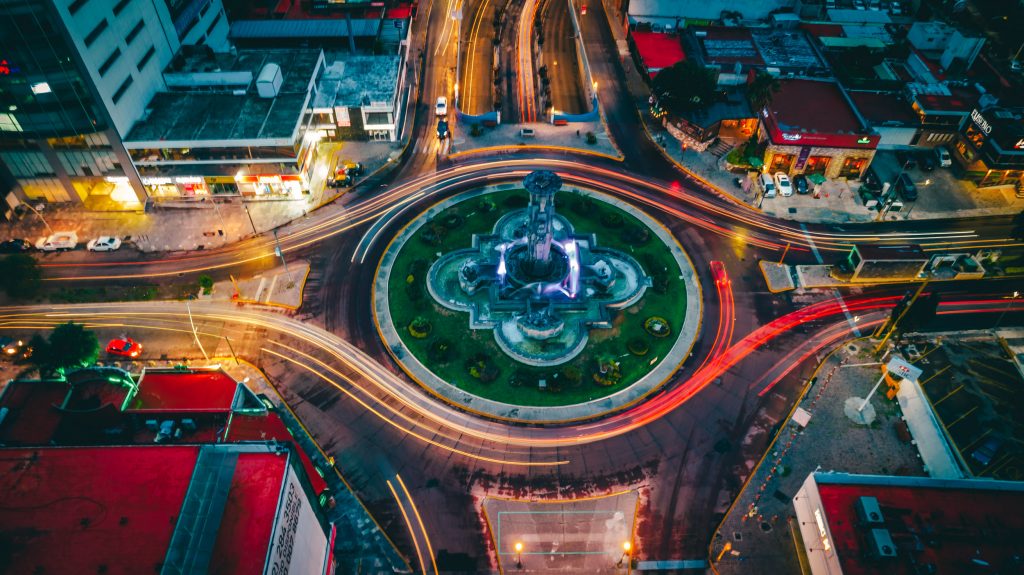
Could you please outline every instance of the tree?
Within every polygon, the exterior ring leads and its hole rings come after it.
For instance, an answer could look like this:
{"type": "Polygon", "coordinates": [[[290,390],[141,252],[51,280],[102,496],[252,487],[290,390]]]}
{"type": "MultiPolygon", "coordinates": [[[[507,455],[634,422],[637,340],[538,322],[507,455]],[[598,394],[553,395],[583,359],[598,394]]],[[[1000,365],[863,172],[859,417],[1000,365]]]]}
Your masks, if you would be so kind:
{"type": "Polygon", "coordinates": [[[56,326],[51,333],[42,354],[33,353],[33,361],[40,370],[41,375],[47,375],[62,372],[66,369],[89,366],[95,363],[99,355],[99,344],[95,333],[87,330],[80,324],[70,322],[56,326]]]}
{"type": "Polygon", "coordinates": [[[705,108],[713,102],[716,96],[717,88],[717,73],[714,69],[706,68],[691,60],[684,60],[668,68],[661,70],[655,78],[653,84],[653,89],[660,105],[673,113],[680,114],[691,112],[705,108]]]}
{"type": "Polygon", "coordinates": [[[0,261],[0,284],[9,297],[16,298],[26,298],[37,294],[41,284],[41,271],[35,259],[27,254],[13,254],[0,261]]]}
{"type": "Polygon", "coordinates": [[[778,91],[780,87],[779,80],[773,76],[762,71],[758,71],[747,87],[748,96],[755,110],[759,110],[772,101],[774,93],[778,91]]]}

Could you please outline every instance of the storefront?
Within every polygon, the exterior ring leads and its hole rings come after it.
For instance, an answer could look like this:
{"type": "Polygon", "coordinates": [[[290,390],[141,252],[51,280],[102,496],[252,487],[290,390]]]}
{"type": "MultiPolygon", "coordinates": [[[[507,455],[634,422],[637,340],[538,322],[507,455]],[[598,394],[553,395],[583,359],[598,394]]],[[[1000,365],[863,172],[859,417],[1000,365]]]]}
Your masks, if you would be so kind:
{"type": "Polygon", "coordinates": [[[240,174],[234,178],[240,194],[245,197],[298,197],[302,195],[304,188],[308,189],[305,185],[300,174],[284,174],[246,175],[240,174]]]}
{"type": "Polygon", "coordinates": [[[1013,186],[1018,193],[1024,190],[1024,111],[990,108],[983,111],[974,109],[962,123],[954,146],[955,172],[959,178],[974,182],[978,187],[1013,186]]]}

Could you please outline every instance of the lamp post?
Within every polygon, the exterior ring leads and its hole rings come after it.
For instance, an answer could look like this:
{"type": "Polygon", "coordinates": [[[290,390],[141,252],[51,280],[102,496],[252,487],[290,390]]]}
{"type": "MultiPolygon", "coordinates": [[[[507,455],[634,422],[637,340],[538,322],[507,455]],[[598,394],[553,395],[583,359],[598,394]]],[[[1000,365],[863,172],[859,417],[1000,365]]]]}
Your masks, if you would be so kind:
{"type": "Polygon", "coordinates": [[[250,222],[253,232],[254,236],[259,235],[256,227],[253,220],[250,212],[248,209],[246,201],[245,201],[244,196],[241,200],[242,205],[250,222]]]}
{"type": "Polygon", "coordinates": [[[1007,304],[1002,311],[999,316],[995,325],[994,330],[998,329],[1004,317],[1009,309],[1011,305],[1021,294],[1019,291],[1014,291],[1008,299],[1007,304]]]}
{"type": "Polygon", "coordinates": [[[55,234],[53,230],[43,217],[40,212],[29,203],[27,202],[23,202],[22,205],[26,206],[30,210],[37,216],[44,225],[48,231],[50,235],[55,234]]]}
{"type": "Polygon", "coordinates": [[[521,557],[523,546],[522,542],[515,542],[514,547],[516,554],[516,569],[522,569],[523,567],[521,557]]]}
{"type": "Polygon", "coordinates": [[[621,568],[626,560],[630,557],[631,547],[631,543],[628,541],[624,541],[622,545],[623,552],[618,561],[616,565],[617,568],[621,568]]]}

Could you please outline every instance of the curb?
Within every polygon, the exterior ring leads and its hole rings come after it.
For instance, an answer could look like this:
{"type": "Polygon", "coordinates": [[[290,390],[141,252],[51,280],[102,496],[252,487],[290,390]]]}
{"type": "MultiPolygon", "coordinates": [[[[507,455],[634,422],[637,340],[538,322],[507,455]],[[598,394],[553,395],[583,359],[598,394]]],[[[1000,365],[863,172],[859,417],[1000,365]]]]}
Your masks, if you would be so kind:
{"type": "Polygon", "coordinates": [[[292,311],[296,311],[301,307],[304,297],[304,290],[307,279],[311,271],[311,265],[307,260],[306,265],[306,271],[300,283],[299,290],[299,304],[295,306],[276,302],[262,302],[257,300],[253,300],[240,298],[231,299],[230,302],[239,304],[256,305],[281,308],[292,311]]]}

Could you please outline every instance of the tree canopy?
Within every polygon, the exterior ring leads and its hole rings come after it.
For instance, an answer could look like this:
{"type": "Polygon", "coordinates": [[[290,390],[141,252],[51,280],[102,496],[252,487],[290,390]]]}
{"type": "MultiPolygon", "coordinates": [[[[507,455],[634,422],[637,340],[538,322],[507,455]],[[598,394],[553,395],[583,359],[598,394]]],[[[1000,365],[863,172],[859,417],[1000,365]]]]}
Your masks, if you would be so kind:
{"type": "Polygon", "coordinates": [[[696,111],[705,108],[715,101],[717,90],[717,73],[714,69],[706,68],[691,60],[684,60],[660,71],[653,81],[653,91],[661,106],[674,113],[679,114],[696,111]]]}
{"type": "Polygon", "coordinates": [[[85,329],[81,324],[70,322],[56,326],[47,340],[37,336],[32,339],[33,352],[32,361],[38,367],[41,376],[45,377],[62,372],[66,369],[84,367],[94,364],[99,356],[99,342],[94,332],[85,329]]]}

